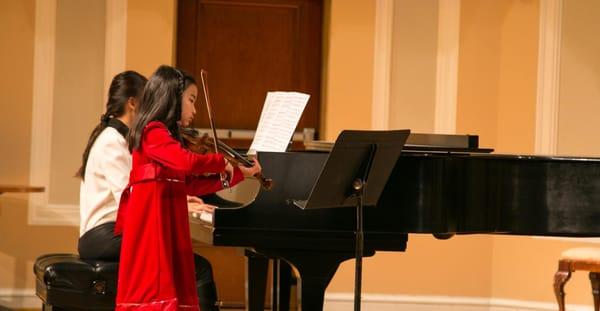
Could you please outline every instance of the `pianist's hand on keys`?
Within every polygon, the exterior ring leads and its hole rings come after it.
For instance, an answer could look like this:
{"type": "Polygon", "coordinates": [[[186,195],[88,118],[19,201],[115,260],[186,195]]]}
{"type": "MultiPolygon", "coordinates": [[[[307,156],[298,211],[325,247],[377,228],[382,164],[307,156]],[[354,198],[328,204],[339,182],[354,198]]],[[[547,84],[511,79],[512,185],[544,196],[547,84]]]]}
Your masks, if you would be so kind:
{"type": "Polygon", "coordinates": [[[202,199],[194,196],[187,196],[188,204],[188,212],[191,213],[191,216],[197,219],[207,222],[212,223],[215,208],[217,208],[216,206],[204,203],[202,199]]]}

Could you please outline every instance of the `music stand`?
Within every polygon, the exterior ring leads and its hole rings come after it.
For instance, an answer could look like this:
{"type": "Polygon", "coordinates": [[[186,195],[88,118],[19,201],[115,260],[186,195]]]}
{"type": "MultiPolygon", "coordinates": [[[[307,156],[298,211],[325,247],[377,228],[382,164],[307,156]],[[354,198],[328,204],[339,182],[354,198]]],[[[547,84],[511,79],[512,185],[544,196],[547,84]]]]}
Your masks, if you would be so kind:
{"type": "Polygon", "coordinates": [[[360,311],[362,272],[362,260],[364,239],[363,226],[363,206],[375,207],[398,159],[411,130],[377,131],[357,131],[345,130],[338,137],[307,200],[303,201],[294,201],[294,204],[303,209],[312,209],[346,207],[356,206],[356,254],[355,277],[354,310],[360,311]]]}

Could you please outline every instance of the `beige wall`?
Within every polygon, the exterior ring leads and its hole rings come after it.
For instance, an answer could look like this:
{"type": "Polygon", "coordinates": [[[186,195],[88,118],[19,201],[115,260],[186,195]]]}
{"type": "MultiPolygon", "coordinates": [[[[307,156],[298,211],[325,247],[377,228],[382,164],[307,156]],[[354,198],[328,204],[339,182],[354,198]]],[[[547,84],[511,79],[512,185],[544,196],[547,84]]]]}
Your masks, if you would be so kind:
{"type": "MultiPolygon", "coordinates": [[[[494,148],[500,153],[532,153],[534,149],[538,27],[538,1],[505,0],[501,1],[462,0],[461,25],[457,132],[480,134],[482,145],[494,148]]],[[[587,244],[568,240],[505,236],[494,236],[492,241],[491,284],[491,297],[553,302],[554,298],[551,285],[560,252],[568,248],[587,244]]],[[[590,304],[591,299],[586,273],[576,273],[567,286],[568,303],[590,304]]]]}
{"type": "Polygon", "coordinates": [[[3,73],[0,77],[0,115],[4,117],[0,123],[1,131],[0,150],[11,150],[12,152],[3,155],[3,161],[0,161],[0,179],[4,184],[10,181],[19,182],[26,182],[28,175],[23,173],[28,170],[29,162],[20,160],[29,158],[30,114],[31,116],[33,58],[34,0],[26,1],[0,1],[0,55],[0,62],[3,73]]]}
{"type": "MultiPolygon", "coordinates": [[[[0,115],[2,119],[0,123],[0,150],[4,150],[0,164],[0,184],[28,184],[29,174],[33,70],[34,0],[8,0],[0,2],[0,53],[0,67],[4,74],[0,76],[0,115]]],[[[34,279],[32,271],[33,262],[36,257],[44,253],[57,252],[75,252],[78,233],[77,227],[28,226],[27,207],[27,196],[20,194],[2,194],[0,200],[0,290],[30,288],[34,288],[34,279]]]]}
{"type": "Polygon", "coordinates": [[[324,133],[322,139],[334,140],[343,129],[369,129],[371,125],[371,115],[373,63],[374,27],[375,10],[373,1],[367,0],[330,0],[328,4],[327,26],[329,34],[326,46],[323,65],[325,69],[326,78],[322,83],[325,90],[323,97],[322,133],[324,133]]]}
{"type": "MultiPolygon", "coordinates": [[[[364,292],[369,293],[432,295],[448,295],[486,297],[490,294],[491,237],[487,236],[471,236],[459,237],[446,241],[439,241],[428,235],[410,235],[407,253],[380,253],[364,262],[364,292]],[[470,276],[470,282],[455,283],[466,275],[470,276]],[[444,263],[440,265],[439,258],[444,255],[444,263]]],[[[432,131],[435,95],[435,53],[437,42],[437,2],[397,1],[398,9],[395,13],[401,19],[413,14],[415,19],[398,21],[394,26],[394,50],[391,94],[393,100],[390,108],[394,115],[390,115],[391,126],[406,127],[405,123],[422,131],[432,131]],[[404,44],[418,46],[419,55],[414,55],[404,44]],[[413,27],[419,29],[417,35],[402,27],[413,27]],[[434,26],[427,25],[423,18],[434,19],[434,26]],[[419,72],[418,66],[424,66],[426,70],[419,72]],[[411,12],[402,12],[401,8],[405,8],[411,12]]],[[[374,35],[354,36],[353,40],[336,40],[337,33],[333,29],[343,29],[349,37],[352,29],[348,29],[347,20],[360,19],[360,24],[370,23],[373,32],[374,16],[363,14],[361,18],[352,14],[356,11],[374,12],[375,2],[367,0],[344,3],[342,9],[340,2],[332,1],[330,25],[331,31],[327,34],[331,51],[354,51],[356,46],[364,47],[363,54],[345,53],[341,55],[328,54],[330,59],[327,65],[326,85],[349,83],[357,77],[346,72],[357,63],[365,67],[369,61],[368,77],[372,79],[372,63],[374,43],[374,35]],[[336,62],[331,61],[336,56],[336,62]]],[[[337,133],[330,128],[334,125],[338,131],[345,128],[369,128],[372,90],[372,81],[355,85],[347,91],[327,89],[329,98],[346,100],[342,101],[326,101],[326,127],[329,139],[334,139],[337,133]],[[348,113],[342,117],[332,113],[332,109],[345,109],[354,113],[360,110],[365,117],[355,116],[348,113]],[[361,94],[366,102],[360,102],[344,96],[361,94]]],[[[353,292],[354,261],[346,261],[340,268],[328,288],[328,292],[353,292]]]]}
{"type": "Polygon", "coordinates": [[[457,118],[457,132],[479,134],[481,146],[496,148],[496,152],[513,153],[533,153],[534,138],[537,61],[537,44],[538,2],[534,0],[520,1],[505,0],[497,1],[463,0],[461,7],[461,16],[457,118]]]}
{"type": "Polygon", "coordinates": [[[600,15],[600,2],[593,0],[565,0],[563,4],[562,27],[562,38],[560,55],[559,120],[558,153],[564,154],[600,156],[600,144],[595,142],[595,134],[600,132],[600,124],[597,120],[600,113],[600,43],[596,38],[600,30],[598,19],[600,15]]]}
{"type": "Polygon", "coordinates": [[[170,65],[174,64],[174,51],[176,30],[175,26],[176,16],[176,0],[128,0],[127,25],[126,64],[126,68],[135,70],[148,78],[160,64],[165,64],[170,65]]]}
{"type": "MultiPolygon", "coordinates": [[[[486,297],[490,296],[491,281],[490,277],[491,245],[489,236],[465,236],[455,237],[449,240],[436,240],[431,235],[417,234],[410,234],[406,253],[390,252],[379,252],[374,256],[364,260],[363,277],[363,292],[368,293],[406,295],[428,295],[486,297]]],[[[327,289],[327,293],[344,292],[348,293],[353,291],[354,271],[354,260],[343,263],[327,289]]]]}
{"type": "MultiPolygon", "coordinates": [[[[457,111],[457,132],[479,134],[483,145],[504,153],[532,153],[534,147],[537,61],[538,13],[539,1],[504,0],[500,1],[463,0],[461,5],[458,102],[457,111]]],[[[502,236],[470,236],[456,237],[448,241],[437,241],[428,236],[411,234],[406,254],[382,253],[365,261],[364,280],[364,291],[371,293],[488,297],[553,302],[552,279],[560,252],[566,248],[590,244],[568,240],[502,236]],[[438,260],[443,256],[443,264],[438,260]]],[[[591,299],[586,273],[574,276],[567,287],[569,303],[590,304],[591,299]]],[[[351,292],[353,284],[353,261],[342,265],[328,289],[329,292],[351,292]]],[[[427,125],[432,115],[417,115],[412,116],[427,125]]],[[[340,68],[329,65],[328,70],[329,75],[340,68]]],[[[366,38],[362,45],[372,45],[371,38],[366,38]]],[[[401,88],[419,87],[408,82],[401,88]]],[[[367,93],[372,86],[364,85],[362,91],[367,93]]],[[[348,43],[345,48],[350,50],[356,42],[348,43]]],[[[354,120],[348,120],[346,126],[351,127],[354,120]]]]}
{"type": "Polygon", "coordinates": [[[434,126],[436,87],[437,48],[438,28],[438,0],[404,0],[394,2],[394,11],[390,90],[389,129],[396,129],[409,128],[413,132],[430,133],[434,132],[434,126]]]}
{"type": "Polygon", "coordinates": [[[67,204],[78,205],[80,180],[73,177],[78,168],[82,153],[92,128],[99,122],[99,117],[105,109],[103,84],[98,82],[104,80],[105,0],[57,0],[56,23],[54,82],[54,98],[51,123],[52,129],[50,163],[50,180],[49,203],[54,204],[67,204]],[[73,112],[77,112],[77,117],[73,117],[73,112]]]}
{"type": "Polygon", "coordinates": [[[504,15],[503,10],[499,10],[498,6],[505,7],[504,1],[483,2],[479,1],[462,1],[460,23],[459,62],[457,118],[456,123],[458,133],[472,133],[480,136],[480,145],[495,148],[497,144],[497,118],[500,69],[500,56],[498,52],[500,48],[500,25],[504,15]]]}
{"type": "Polygon", "coordinates": [[[533,153],[534,149],[535,125],[535,113],[537,78],[537,59],[539,11],[538,0],[519,1],[515,0],[503,0],[504,7],[498,7],[504,14],[501,24],[500,40],[501,46],[499,61],[500,72],[498,83],[498,127],[496,148],[498,152],[523,153],[533,153]]]}

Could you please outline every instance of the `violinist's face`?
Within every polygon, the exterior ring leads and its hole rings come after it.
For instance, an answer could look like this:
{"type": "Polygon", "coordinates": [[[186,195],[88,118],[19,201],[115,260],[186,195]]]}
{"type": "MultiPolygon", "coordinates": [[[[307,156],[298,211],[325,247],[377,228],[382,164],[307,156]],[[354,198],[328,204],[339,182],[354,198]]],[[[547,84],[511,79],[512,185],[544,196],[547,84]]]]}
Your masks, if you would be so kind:
{"type": "Polygon", "coordinates": [[[188,127],[192,122],[196,113],[195,104],[197,97],[198,90],[196,84],[192,84],[187,87],[182,96],[181,122],[182,127],[188,127]]]}

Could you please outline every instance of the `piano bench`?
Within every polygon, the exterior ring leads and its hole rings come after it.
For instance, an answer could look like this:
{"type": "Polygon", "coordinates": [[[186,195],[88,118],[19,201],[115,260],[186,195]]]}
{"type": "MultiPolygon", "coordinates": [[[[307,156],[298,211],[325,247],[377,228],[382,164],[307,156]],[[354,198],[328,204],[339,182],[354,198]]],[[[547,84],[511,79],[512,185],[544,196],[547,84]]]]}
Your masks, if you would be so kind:
{"type": "Polygon", "coordinates": [[[589,271],[589,276],[591,283],[592,291],[594,302],[594,311],[600,311],[600,248],[590,247],[581,247],[569,249],[563,252],[560,257],[557,271],[554,277],[554,291],[559,307],[559,311],[565,311],[565,298],[564,285],[571,278],[571,273],[577,270],[589,271]]]}
{"type": "Polygon", "coordinates": [[[42,310],[48,311],[67,310],[71,311],[80,310],[114,310],[115,304],[118,269],[118,263],[92,260],[81,260],[78,255],[68,254],[47,254],[37,258],[33,268],[36,276],[36,295],[43,301],[42,310]]]}

